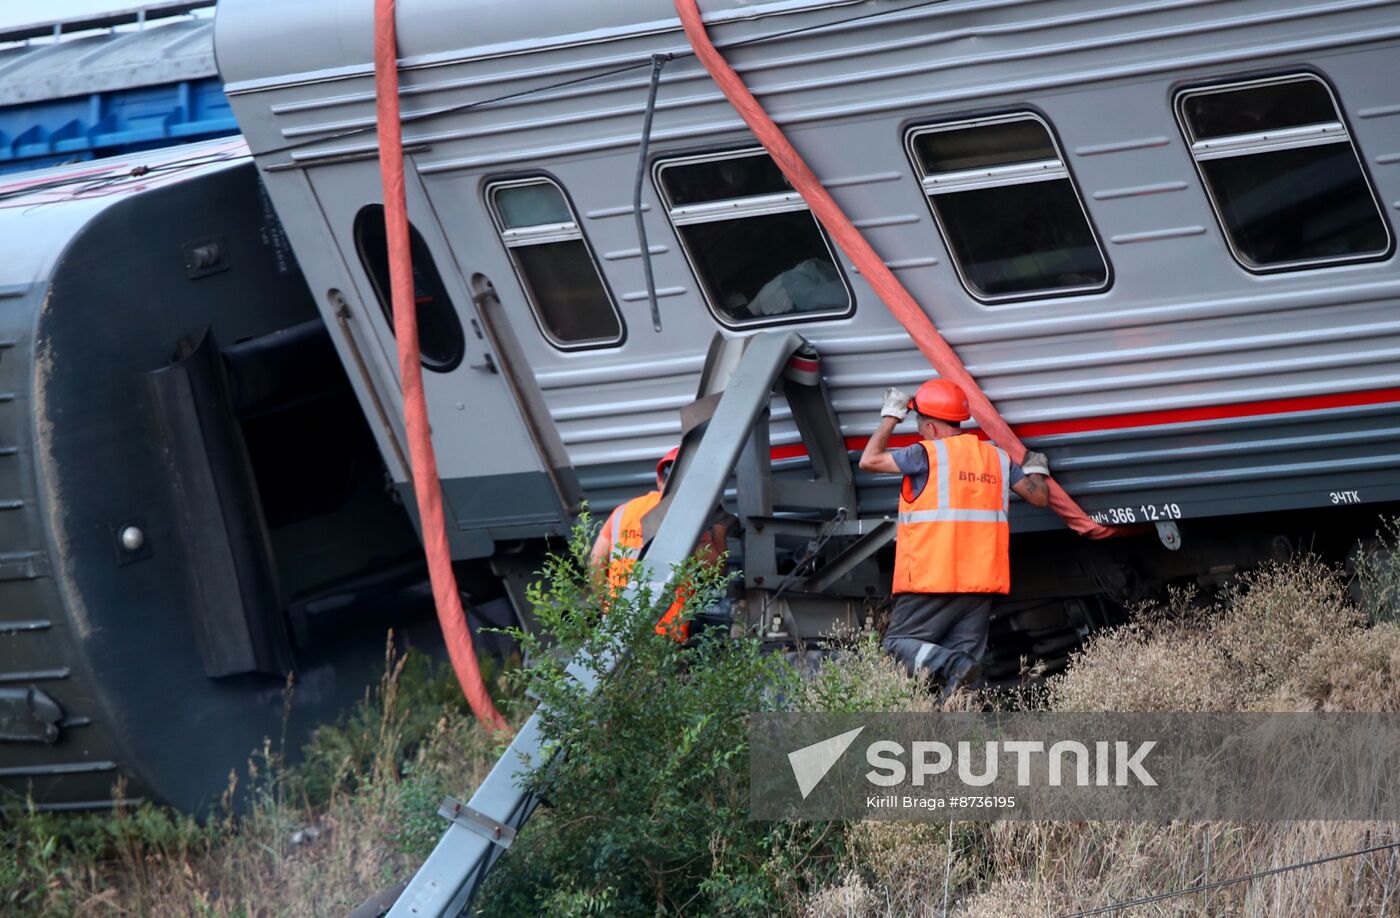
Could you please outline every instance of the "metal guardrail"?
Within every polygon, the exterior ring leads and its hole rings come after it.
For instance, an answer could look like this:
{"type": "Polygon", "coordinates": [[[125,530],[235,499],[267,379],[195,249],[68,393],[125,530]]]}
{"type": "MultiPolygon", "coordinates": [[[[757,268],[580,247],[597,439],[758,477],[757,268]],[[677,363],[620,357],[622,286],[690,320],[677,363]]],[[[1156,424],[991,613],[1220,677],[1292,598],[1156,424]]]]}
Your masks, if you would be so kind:
{"type": "MultiPolygon", "coordinates": [[[[672,568],[689,557],[754,428],[769,405],[775,383],[794,354],[806,342],[793,332],[768,332],[727,344],[734,351],[744,351],[737,361],[724,361],[733,369],[722,382],[723,391],[713,415],[700,437],[685,438],[665,499],[665,515],[654,538],[644,550],[644,560],[656,576],[666,577],[672,568]]],[[[544,766],[538,713],[529,718],[468,803],[445,801],[443,815],[451,821],[444,835],[389,912],[389,918],[445,918],[462,913],[483,880],[537,805],[522,779],[530,771],[544,766]]],[[[590,692],[596,688],[593,671],[576,665],[569,670],[590,692]]],[[[611,659],[600,670],[610,673],[619,660],[611,659]]]]}

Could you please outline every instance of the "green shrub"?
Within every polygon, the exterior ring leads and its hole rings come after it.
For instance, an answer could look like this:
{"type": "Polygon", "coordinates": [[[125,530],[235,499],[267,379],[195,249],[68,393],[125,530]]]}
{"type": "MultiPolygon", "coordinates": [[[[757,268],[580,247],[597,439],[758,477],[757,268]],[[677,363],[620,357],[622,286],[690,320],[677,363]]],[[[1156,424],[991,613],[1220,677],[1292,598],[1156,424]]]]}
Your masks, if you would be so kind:
{"type": "Polygon", "coordinates": [[[45,813],[28,806],[10,808],[0,812],[0,835],[4,840],[0,855],[0,915],[64,915],[84,913],[91,896],[83,891],[108,870],[120,871],[136,882],[143,882],[146,874],[161,872],[167,864],[181,864],[208,851],[221,835],[221,827],[212,823],[201,824],[189,816],[146,803],[134,808],[120,808],[110,813],[45,813]]]}
{"type": "MultiPolygon", "coordinates": [[[[826,877],[840,833],[820,825],[768,825],[747,820],[747,716],[800,692],[795,672],[779,657],[763,653],[761,641],[709,629],[684,646],[652,630],[674,595],[646,588],[646,570],[635,571],[636,591],[608,600],[599,576],[588,567],[588,534],[580,527],[566,550],[551,557],[529,595],[541,632],[515,634],[536,665],[513,676],[539,703],[541,734],[553,760],[529,780],[545,803],[492,875],[478,906],[485,914],[644,915],[676,911],[706,914],[770,914],[810,881],[826,877]],[[581,681],[569,672],[570,660],[578,655],[581,681]],[[618,654],[616,671],[606,673],[611,654],[618,654]],[[596,693],[584,686],[597,679],[596,693]]],[[[726,574],[693,561],[677,570],[676,577],[693,585],[685,617],[712,601],[724,589],[726,574]]]]}

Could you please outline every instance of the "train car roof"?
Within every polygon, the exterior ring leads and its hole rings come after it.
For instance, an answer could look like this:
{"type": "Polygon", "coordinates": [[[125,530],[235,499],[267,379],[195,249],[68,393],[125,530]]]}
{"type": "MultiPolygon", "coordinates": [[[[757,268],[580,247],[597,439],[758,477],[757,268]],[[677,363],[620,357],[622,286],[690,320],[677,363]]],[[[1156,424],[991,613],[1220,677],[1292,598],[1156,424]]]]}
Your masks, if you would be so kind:
{"type": "Polygon", "coordinates": [[[6,258],[0,261],[0,287],[32,284],[46,274],[68,244],[95,216],[108,208],[145,192],[189,181],[201,175],[233,167],[249,160],[249,151],[242,137],[232,137],[27,172],[0,181],[0,239],[4,240],[6,258]]]}
{"type": "MultiPolygon", "coordinates": [[[[217,76],[213,52],[213,18],[152,21],[149,28],[81,35],[54,42],[0,46],[0,106],[11,106],[94,93],[217,76]]],[[[0,42],[32,34],[28,30],[0,31],[0,42]]],[[[76,19],[72,24],[82,28],[88,21],[76,19]]]]}
{"type": "MultiPolygon", "coordinates": [[[[398,42],[403,66],[507,56],[550,48],[593,43],[656,33],[682,32],[671,0],[608,0],[604,3],[567,0],[398,0],[398,42]]],[[[221,0],[216,25],[216,52],[227,91],[231,93],[277,84],[359,75],[372,71],[373,3],[352,0],[221,0]]],[[[713,23],[858,4],[865,0],[701,0],[705,21],[713,23]]]]}

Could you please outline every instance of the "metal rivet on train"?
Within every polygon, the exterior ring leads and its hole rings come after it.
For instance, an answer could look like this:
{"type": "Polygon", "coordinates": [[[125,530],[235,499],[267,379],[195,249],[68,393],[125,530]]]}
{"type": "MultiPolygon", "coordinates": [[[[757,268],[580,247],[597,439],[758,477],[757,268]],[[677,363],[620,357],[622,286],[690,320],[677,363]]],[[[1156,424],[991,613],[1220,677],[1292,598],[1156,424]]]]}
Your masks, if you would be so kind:
{"type": "Polygon", "coordinates": [[[145,539],[144,533],[139,527],[133,526],[127,526],[122,529],[119,536],[122,547],[129,552],[134,552],[139,550],[143,547],[145,539]]]}

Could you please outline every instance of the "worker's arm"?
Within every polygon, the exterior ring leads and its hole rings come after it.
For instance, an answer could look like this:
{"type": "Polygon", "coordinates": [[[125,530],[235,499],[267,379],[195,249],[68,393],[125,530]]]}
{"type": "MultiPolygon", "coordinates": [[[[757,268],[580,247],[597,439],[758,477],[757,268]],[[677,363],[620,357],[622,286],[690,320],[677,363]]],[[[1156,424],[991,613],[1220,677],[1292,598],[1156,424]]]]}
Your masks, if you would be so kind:
{"type": "Polygon", "coordinates": [[[720,561],[724,551],[727,540],[727,527],[722,523],[715,523],[702,535],[696,552],[697,556],[709,565],[717,565],[720,561]]]}
{"type": "Polygon", "coordinates": [[[717,505],[699,539],[695,555],[711,565],[718,565],[727,550],[727,542],[731,529],[739,524],[737,518],[717,505]]]}
{"type": "Polygon", "coordinates": [[[900,469],[888,449],[888,441],[896,425],[908,414],[909,396],[893,387],[886,390],[881,420],[875,431],[867,442],[859,462],[860,469],[869,472],[900,473],[900,469]]]}
{"type": "Polygon", "coordinates": [[[887,449],[889,439],[898,420],[891,417],[882,417],[879,424],[867,443],[859,461],[859,468],[868,472],[898,473],[899,469],[893,457],[887,449]]]}
{"type": "Polygon", "coordinates": [[[1011,488],[1028,503],[1036,507],[1048,507],[1050,491],[1044,476],[1037,474],[1028,474],[1011,488]]]}
{"type": "Polygon", "coordinates": [[[1048,461],[1043,453],[1028,451],[1023,458],[1022,466],[1025,476],[1011,488],[1032,506],[1043,508],[1049,505],[1050,490],[1047,483],[1048,461]]]}
{"type": "Polygon", "coordinates": [[[620,505],[605,521],[596,538],[590,553],[590,564],[596,569],[606,567],[610,561],[613,547],[611,537],[613,516],[623,511],[620,505]]]}

